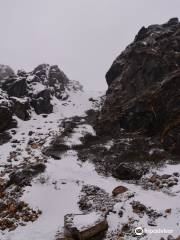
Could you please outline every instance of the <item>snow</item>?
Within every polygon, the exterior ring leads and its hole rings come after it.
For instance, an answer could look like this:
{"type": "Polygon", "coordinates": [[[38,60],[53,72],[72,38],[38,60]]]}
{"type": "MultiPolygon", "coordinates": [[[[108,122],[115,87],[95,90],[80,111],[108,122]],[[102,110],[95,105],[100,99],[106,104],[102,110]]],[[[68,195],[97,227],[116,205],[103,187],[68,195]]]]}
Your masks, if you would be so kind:
{"type": "Polygon", "coordinates": [[[33,92],[33,94],[37,94],[42,91],[46,89],[46,88],[42,83],[38,82],[33,82],[31,85],[31,89],[33,92]]]}
{"type": "Polygon", "coordinates": [[[75,227],[79,230],[87,229],[88,227],[95,226],[95,224],[101,221],[103,221],[102,215],[101,213],[93,212],[85,215],[81,214],[83,215],[74,215],[73,220],[73,227],[75,227]]]}
{"type": "MultiPolygon", "coordinates": [[[[31,207],[42,209],[42,214],[38,220],[33,223],[29,223],[24,227],[19,227],[15,230],[11,232],[0,233],[0,240],[54,240],[54,237],[58,230],[63,228],[64,222],[64,215],[73,213],[76,214],[81,214],[77,203],[79,199],[79,195],[83,185],[86,184],[95,185],[103,189],[110,194],[115,187],[122,185],[128,188],[130,192],[136,193],[134,199],[128,199],[126,192],[121,196],[121,201],[114,206],[117,213],[110,213],[108,217],[109,231],[115,231],[121,228],[123,224],[128,222],[129,218],[138,218],[138,222],[134,224],[134,228],[138,226],[149,229],[155,229],[160,228],[173,229],[175,238],[179,234],[180,212],[179,202],[180,192],[180,184],[173,187],[170,194],[159,191],[146,190],[137,185],[117,180],[112,177],[105,177],[100,175],[96,172],[93,164],[89,162],[82,163],[78,160],[77,151],[68,151],[62,155],[61,160],[48,159],[46,171],[34,180],[31,187],[26,187],[22,199],[29,203],[31,207]],[[147,216],[140,218],[132,211],[131,200],[139,201],[147,206],[162,212],[171,207],[172,213],[166,218],[161,216],[157,221],[158,227],[151,227],[147,225],[147,216]],[[122,219],[117,215],[122,206],[125,210],[122,219]]],[[[99,93],[90,92],[89,94],[82,92],[73,92],[68,100],[64,101],[59,101],[54,97],[52,101],[55,105],[54,112],[45,118],[41,115],[37,115],[33,113],[31,120],[25,122],[18,119],[17,134],[13,137],[21,142],[17,145],[21,150],[21,154],[18,158],[18,162],[12,161],[13,165],[19,164],[27,157],[31,157],[30,161],[33,162],[35,157],[41,157],[41,148],[33,149],[30,156],[25,149],[30,138],[29,131],[34,131],[33,138],[41,139],[46,139],[45,145],[49,143],[58,130],[60,123],[63,119],[75,116],[85,116],[85,111],[91,108],[93,103],[88,100],[90,96],[96,99],[99,93]]],[[[64,140],[71,146],[75,144],[81,144],[80,138],[86,133],[96,134],[89,124],[80,124],[69,137],[64,140]]],[[[0,166],[5,164],[10,152],[15,150],[10,142],[0,146],[0,166]]],[[[180,172],[180,164],[174,165],[169,164],[156,171],[161,174],[166,173],[180,172]]],[[[83,222],[79,222],[81,217],[75,217],[75,224],[80,226],[92,223],[96,219],[97,215],[93,213],[86,218],[84,217],[83,222]]],[[[141,239],[160,239],[161,236],[167,236],[167,234],[151,234],[141,239]]],[[[108,150],[114,142],[110,141],[105,144],[108,150]]]]}

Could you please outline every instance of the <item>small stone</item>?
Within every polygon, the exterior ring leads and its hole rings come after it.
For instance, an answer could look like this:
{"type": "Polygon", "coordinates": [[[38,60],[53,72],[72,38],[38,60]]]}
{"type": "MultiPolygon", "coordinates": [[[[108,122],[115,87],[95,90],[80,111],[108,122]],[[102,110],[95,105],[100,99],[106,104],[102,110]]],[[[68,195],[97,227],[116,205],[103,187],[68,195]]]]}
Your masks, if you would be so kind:
{"type": "Polygon", "coordinates": [[[168,187],[171,187],[177,184],[176,182],[172,182],[172,181],[168,183],[168,187]]]}
{"type": "Polygon", "coordinates": [[[179,181],[178,178],[173,178],[173,180],[177,183],[179,181]]]}
{"type": "Polygon", "coordinates": [[[40,146],[38,144],[34,143],[31,145],[31,146],[32,149],[36,149],[40,146]]]}
{"type": "Polygon", "coordinates": [[[172,210],[171,208],[168,209],[167,210],[166,208],[165,213],[169,213],[170,214],[172,210]]]}
{"type": "Polygon", "coordinates": [[[127,195],[128,199],[133,198],[135,196],[134,193],[128,193],[127,195]]]}
{"type": "Polygon", "coordinates": [[[152,175],[149,179],[149,180],[151,183],[155,183],[157,179],[157,176],[156,175],[152,175]]]}
{"type": "Polygon", "coordinates": [[[11,132],[14,136],[16,134],[16,130],[11,130],[11,132]]]}
{"type": "Polygon", "coordinates": [[[161,179],[168,179],[172,176],[169,174],[163,174],[161,177],[161,179]]]}
{"type": "Polygon", "coordinates": [[[115,188],[112,192],[113,196],[116,196],[125,192],[128,191],[128,188],[127,188],[123,186],[119,186],[115,188]]]}
{"type": "Polygon", "coordinates": [[[156,187],[157,186],[159,186],[161,182],[158,180],[155,182],[156,187]]]}
{"type": "Polygon", "coordinates": [[[174,172],[173,175],[177,177],[179,177],[180,175],[180,173],[178,172],[174,172]]]}
{"type": "Polygon", "coordinates": [[[35,133],[33,131],[29,131],[28,135],[31,136],[35,133]]]}
{"type": "Polygon", "coordinates": [[[156,222],[153,220],[148,220],[148,225],[151,226],[157,226],[156,222]]]}
{"type": "Polygon", "coordinates": [[[118,214],[120,216],[118,217],[123,217],[123,211],[121,209],[118,214]]]}
{"type": "Polygon", "coordinates": [[[141,204],[140,202],[134,201],[132,203],[133,212],[138,213],[138,214],[143,212],[147,210],[145,209],[147,209],[145,205],[141,204]]]}
{"type": "Polygon", "coordinates": [[[163,187],[167,188],[169,186],[167,185],[169,184],[165,183],[164,182],[163,187]]]}

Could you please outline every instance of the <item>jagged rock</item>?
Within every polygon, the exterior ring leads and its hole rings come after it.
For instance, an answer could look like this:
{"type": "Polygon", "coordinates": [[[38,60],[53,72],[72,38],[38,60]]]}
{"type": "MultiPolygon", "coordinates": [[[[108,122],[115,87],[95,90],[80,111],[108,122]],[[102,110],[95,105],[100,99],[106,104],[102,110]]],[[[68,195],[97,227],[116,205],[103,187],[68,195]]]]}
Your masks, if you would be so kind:
{"type": "Polygon", "coordinates": [[[79,82],[74,81],[70,81],[63,71],[61,71],[57,65],[50,66],[49,64],[41,64],[33,70],[32,75],[33,73],[35,77],[34,77],[33,81],[39,81],[46,85],[46,87],[51,88],[53,92],[53,93],[57,98],[61,100],[65,100],[68,98],[68,94],[67,90],[74,91],[82,91],[82,87],[79,82]]]}
{"type": "Polygon", "coordinates": [[[46,114],[52,113],[53,109],[53,105],[51,103],[51,93],[49,89],[45,89],[45,90],[39,92],[33,99],[31,103],[34,108],[36,113],[39,114],[47,113],[46,114]]]}
{"type": "Polygon", "coordinates": [[[27,96],[28,92],[27,88],[27,84],[26,77],[22,77],[24,78],[11,79],[3,84],[3,90],[6,90],[9,96],[12,96],[20,98],[21,97],[27,96]]]}
{"type": "Polygon", "coordinates": [[[93,213],[83,214],[72,214],[66,215],[64,220],[65,234],[68,237],[72,237],[73,239],[86,240],[91,239],[91,238],[103,233],[108,229],[108,224],[105,216],[101,213],[91,212],[93,213]]]}
{"type": "Polygon", "coordinates": [[[12,100],[13,104],[13,113],[19,118],[25,121],[30,119],[31,118],[30,109],[30,104],[28,99],[18,99],[20,98],[11,97],[10,99],[12,100]]]}
{"type": "Polygon", "coordinates": [[[13,114],[12,109],[12,105],[7,96],[0,88],[0,132],[2,132],[7,129],[10,125],[12,121],[12,116],[13,114]]]}
{"type": "Polygon", "coordinates": [[[10,77],[15,75],[15,74],[12,68],[6,65],[4,65],[0,64],[0,88],[2,85],[6,80],[7,79],[10,77]]]}
{"type": "Polygon", "coordinates": [[[1,105],[0,106],[0,117],[1,115],[0,122],[0,132],[1,132],[8,128],[10,123],[11,123],[12,117],[12,113],[11,109],[5,106],[1,105]]]}
{"type": "Polygon", "coordinates": [[[27,78],[28,77],[28,73],[24,70],[22,69],[17,71],[17,76],[21,78],[27,78]]]}
{"type": "Polygon", "coordinates": [[[131,132],[138,131],[151,136],[158,136],[165,149],[178,154],[180,153],[180,113],[179,106],[180,100],[179,96],[180,82],[180,24],[177,18],[168,21],[168,23],[160,25],[153,25],[146,28],[144,27],[140,30],[132,44],[130,44],[114,62],[106,75],[108,85],[108,89],[105,102],[101,111],[97,127],[99,134],[109,134],[115,136],[119,136],[121,127],[131,132]]]}
{"type": "MultiPolygon", "coordinates": [[[[179,58],[177,55],[180,51],[180,23],[176,21],[175,22],[170,20],[167,24],[159,25],[153,25],[146,28],[142,28],[136,37],[134,42],[128,46],[124,52],[116,59],[107,73],[106,77],[108,84],[108,90],[106,96],[106,100],[99,118],[100,133],[111,133],[115,134],[116,130],[122,127],[128,130],[135,130],[143,129],[151,131],[152,129],[156,132],[161,125],[163,119],[165,119],[164,111],[166,111],[165,104],[172,101],[178,96],[173,95],[172,86],[162,100],[161,96],[166,93],[167,85],[174,85],[173,91],[177,91],[178,87],[178,83],[171,83],[171,80],[164,82],[164,79],[173,75],[169,75],[180,68],[179,58]],[[154,104],[154,97],[157,103],[157,110],[154,104]],[[170,95],[175,97],[170,101],[170,95]],[[159,115],[157,115],[160,109],[159,115]]],[[[171,107],[174,105],[171,102],[171,107]]],[[[170,115],[168,108],[167,111],[170,115]]]]}
{"type": "Polygon", "coordinates": [[[0,145],[4,145],[3,144],[8,142],[12,137],[8,132],[2,132],[4,133],[0,133],[0,145]]]}
{"type": "Polygon", "coordinates": [[[52,96],[54,96],[63,101],[69,97],[69,92],[74,91],[82,91],[82,87],[79,82],[74,81],[70,81],[65,74],[61,71],[57,65],[50,66],[49,64],[41,64],[32,71],[33,72],[28,73],[23,70],[18,70],[17,75],[14,74],[13,70],[9,69],[9,67],[0,64],[0,87],[11,97],[15,97],[20,99],[12,98],[14,104],[14,108],[13,110],[15,115],[24,120],[29,120],[30,116],[29,109],[30,109],[29,102],[37,114],[49,114],[53,112],[53,106],[51,102],[52,96]]]}
{"type": "Polygon", "coordinates": [[[141,178],[146,172],[147,171],[146,169],[142,169],[141,166],[135,165],[132,167],[132,164],[126,163],[120,163],[118,167],[117,167],[113,173],[113,176],[119,179],[124,180],[137,180],[141,178]]]}

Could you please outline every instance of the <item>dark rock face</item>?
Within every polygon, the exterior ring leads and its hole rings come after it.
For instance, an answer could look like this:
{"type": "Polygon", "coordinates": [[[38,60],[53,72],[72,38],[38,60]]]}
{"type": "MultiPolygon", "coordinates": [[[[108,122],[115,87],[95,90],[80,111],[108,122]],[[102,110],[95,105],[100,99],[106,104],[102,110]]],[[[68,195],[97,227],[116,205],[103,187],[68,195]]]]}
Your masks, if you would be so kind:
{"type": "Polygon", "coordinates": [[[10,123],[12,119],[12,113],[10,109],[8,107],[4,106],[0,106],[0,117],[1,115],[0,124],[0,132],[1,132],[7,128],[10,123]]]}
{"type": "Polygon", "coordinates": [[[4,133],[0,133],[0,145],[4,145],[3,144],[8,142],[12,137],[8,132],[2,132],[4,133]]]}
{"type": "Polygon", "coordinates": [[[19,118],[25,121],[29,120],[31,118],[30,109],[30,104],[28,100],[29,99],[21,100],[17,98],[12,97],[11,99],[13,103],[13,113],[19,118]]]}
{"type": "Polygon", "coordinates": [[[165,149],[175,153],[180,153],[180,110],[179,106],[180,100],[180,96],[179,92],[180,86],[180,24],[177,18],[169,20],[166,24],[160,25],[153,25],[146,28],[144,26],[138,33],[133,43],[129,45],[126,49],[114,62],[106,75],[108,85],[108,89],[105,102],[99,117],[98,130],[100,134],[104,134],[116,136],[120,134],[121,127],[132,132],[137,131],[152,137],[158,137],[165,149]]]}
{"type": "Polygon", "coordinates": [[[49,89],[46,89],[40,92],[35,96],[34,97],[32,101],[32,105],[34,108],[36,113],[39,114],[46,113],[44,114],[49,114],[53,112],[53,105],[51,103],[51,93],[49,89]]]}
{"type": "Polygon", "coordinates": [[[9,101],[7,96],[4,92],[0,90],[0,132],[2,132],[7,129],[10,124],[12,121],[12,115],[13,115],[11,102],[9,101]]]}
{"type": "Polygon", "coordinates": [[[11,82],[7,84],[7,83],[4,84],[3,89],[4,90],[6,90],[9,96],[11,96],[18,97],[18,98],[26,96],[28,92],[27,91],[27,85],[26,78],[21,78],[16,80],[14,79],[13,78],[11,82]]]}

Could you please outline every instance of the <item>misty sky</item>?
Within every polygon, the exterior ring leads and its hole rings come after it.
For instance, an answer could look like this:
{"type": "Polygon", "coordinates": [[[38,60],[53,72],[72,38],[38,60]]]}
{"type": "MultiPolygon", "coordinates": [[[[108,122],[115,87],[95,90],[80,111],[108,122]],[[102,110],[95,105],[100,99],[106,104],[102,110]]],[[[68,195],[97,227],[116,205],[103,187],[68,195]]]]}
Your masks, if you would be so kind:
{"type": "Polygon", "coordinates": [[[79,80],[88,90],[102,90],[106,89],[105,74],[115,58],[134,38],[139,29],[144,25],[146,26],[152,24],[165,22],[172,17],[180,17],[180,0],[0,0],[0,63],[12,66],[15,70],[20,69],[31,70],[38,64],[43,63],[58,64],[62,70],[66,73],[69,78],[79,80]]]}

